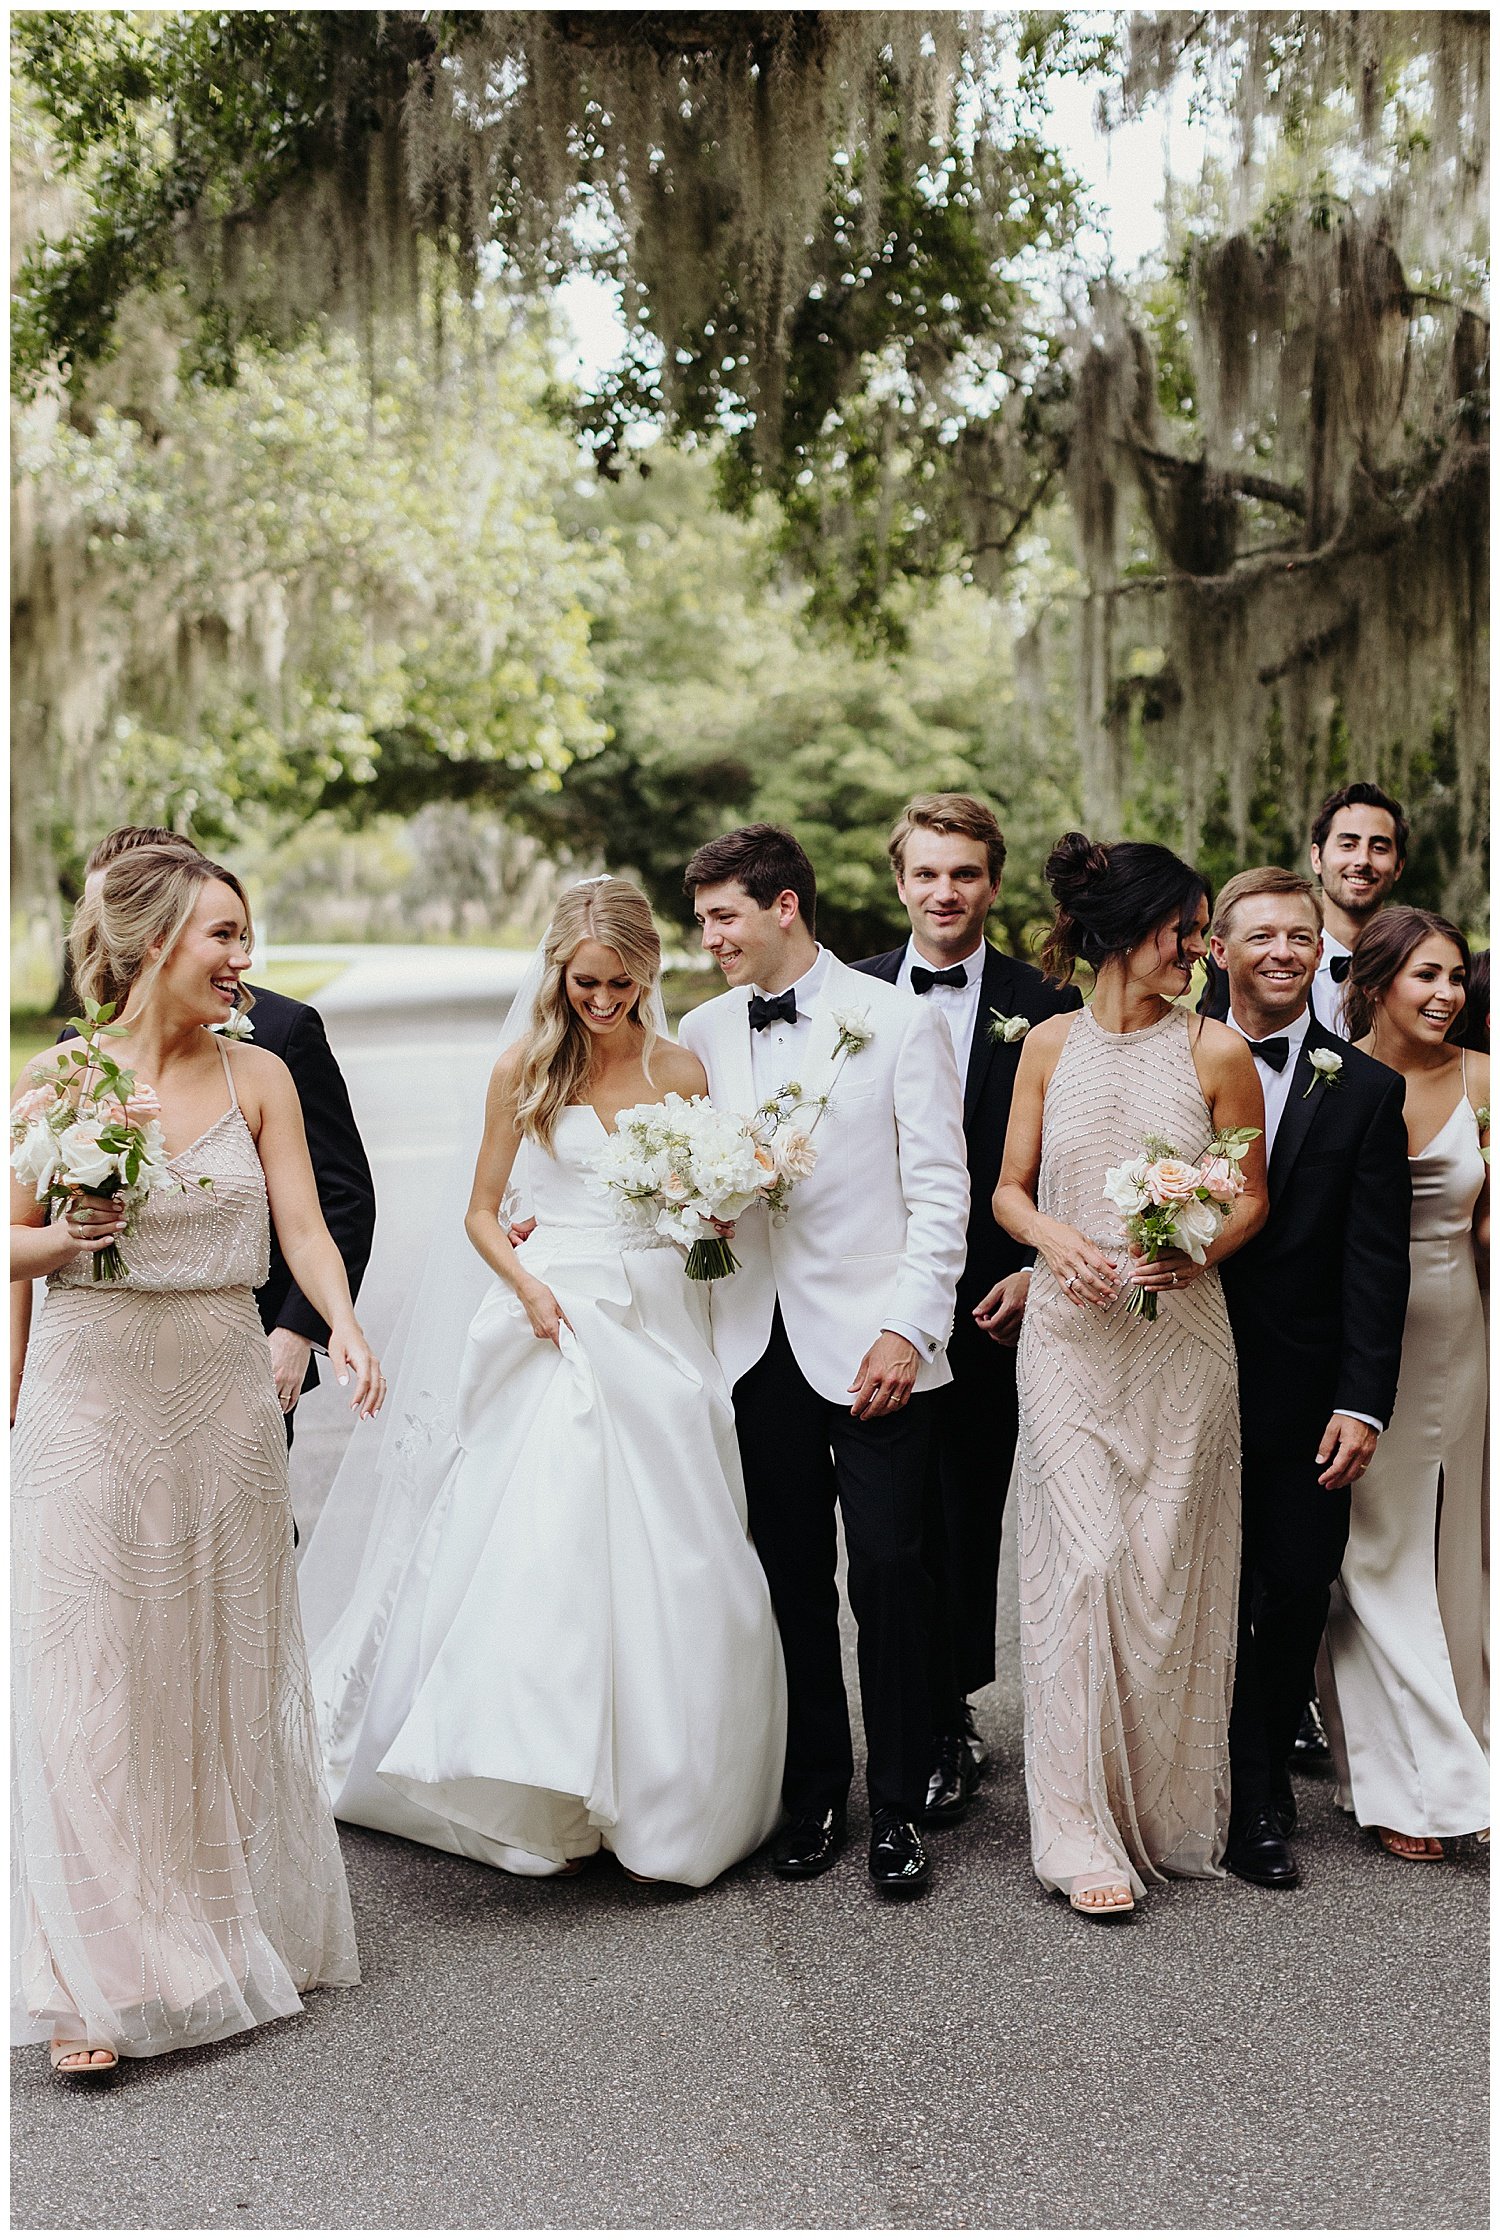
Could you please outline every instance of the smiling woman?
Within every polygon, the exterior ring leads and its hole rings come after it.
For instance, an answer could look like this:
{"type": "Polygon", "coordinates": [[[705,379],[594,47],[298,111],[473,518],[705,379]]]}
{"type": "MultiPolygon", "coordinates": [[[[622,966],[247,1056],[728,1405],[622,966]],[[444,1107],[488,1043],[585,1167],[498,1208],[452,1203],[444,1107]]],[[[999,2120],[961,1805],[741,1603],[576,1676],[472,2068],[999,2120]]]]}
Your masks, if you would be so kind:
{"type": "Polygon", "coordinates": [[[1356,943],[1350,975],[1349,1021],[1363,1048],[1402,1075],[1412,1180],[1411,1277],[1396,1405],[1353,1502],[1349,1542],[1327,1629],[1339,1713],[1331,1733],[1343,1802],[1394,1857],[1409,1861],[1441,1860],[1444,1840],[1488,1830],[1485,1454],[1487,1399],[1484,1317],[1477,1264],[1488,1256],[1488,1058],[1446,1040],[1465,1005],[1469,946],[1458,928],[1428,912],[1392,907],[1375,918],[1356,943]]]}
{"type": "MultiPolygon", "coordinates": [[[[138,848],[112,862],[78,908],[70,942],[76,984],[86,1000],[118,1010],[111,1058],[160,1111],[166,1174],[134,1219],[129,1264],[107,1281],[91,1280],[125,1225],[115,1199],[77,1194],[63,1218],[43,1226],[43,1206],[13,1181],[12,1273],[49,1279],[17,1407],[13,1486],[16,1845],[22,1896],[14,2035],[51,2039],[54,2069],[93,2078],[131,2057],[209,2041],[299,2009],[303,1990],[359,1977],[348,1898],[318,1757],[293,1572],[285,1433],[253,1288],[267,1276],[270,1212],[295,1279],[331,1325],[329,1359],[362,1413],[379,1408],[384,1385],[354,1316],[342,1261],[322,1219],[291,1075],[271,1052],[223,1044],[250,958],[249,909],[233,874],[181,849],[138,848]]],[[[65,1047],[28,1067],[23,1088],[41,1087],[74,1060],[65,1047]]]]}

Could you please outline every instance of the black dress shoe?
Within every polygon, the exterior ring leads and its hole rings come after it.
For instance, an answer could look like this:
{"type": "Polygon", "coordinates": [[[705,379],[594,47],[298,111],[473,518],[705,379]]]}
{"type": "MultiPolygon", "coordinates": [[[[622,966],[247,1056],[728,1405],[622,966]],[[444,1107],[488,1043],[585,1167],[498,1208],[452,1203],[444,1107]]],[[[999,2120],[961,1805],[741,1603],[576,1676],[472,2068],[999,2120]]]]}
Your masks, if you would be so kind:
{"type": "Polygon", "coordinates": [[[1292,1888],[1300,1881],[1299,1871],[1273,1806],[1253,1812],[1242,1826],[1231,1830],[1225,1862],[1230,1872],[1240,1878],[1268,1888],[1292,1888]]]}
{"type": "Polygon", "coordinates": [[[929,1778],[925,1802],[921,1817],[923,1825],[939,1826],[954,1824],[964,1816],[971,1797],[978,1789],[980,1776],[964,1733],[944,1735],[938,1739],[936,1763],[929,1778]]]}
{"type": "Polygon", "coordinates": [[[1289,1770],[1305,1774],[1322,1773],[1331,1769],[1331,1751],[1317,1701],[1313,1698],[1305,1707],[1289,1760],[1289,1770]]]}
{"type": "Polygon", "coordinates": [[[1270,1799],[1267,1809],[1281,1836],[1288,1840],[1296,1831],[1298,1823],[1298,1810],[1295,1798],[1289,1786],[1284,1793],[1274,1794],[1270,1799]]]}
{"type": "Polygon", "coordinates": [[[844,1805],[827,1806],[821,1813],[804,1814],[788,1820],[777,1833],[771,1852],[771,1864],[775,1872],[787,1879],[810,1879],[823,1873],[833,1864],[846,1839],[846,1814],[844,1805]]]}
{"type": "Polygon", "coordinates": [[[912,1895],[925,1886],[930,1874],[930,1862],[915,1825],[895,1808],[880,1808],[873,1814],[872,1837],[869,1854],[869,1874],[877,1889],[888,1895],[912,1895]]]}

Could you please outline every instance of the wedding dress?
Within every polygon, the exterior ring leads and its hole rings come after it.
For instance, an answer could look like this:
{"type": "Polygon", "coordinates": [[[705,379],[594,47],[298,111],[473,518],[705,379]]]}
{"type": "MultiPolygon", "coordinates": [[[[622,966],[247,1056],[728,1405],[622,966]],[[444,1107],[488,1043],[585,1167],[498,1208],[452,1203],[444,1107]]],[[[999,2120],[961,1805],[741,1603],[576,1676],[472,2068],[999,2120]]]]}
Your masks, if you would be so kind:
{"type": "Polygon", "coordinates": [[[358,1472],[343,1471],[307,1555],[309,1625],[320,1727],[336,1815],[523,1874],[546,1875],[603,1847],[639,1876],[702,1887],[763,1842],[778,1818],[785,1732],[785,1676],[765,1579],[749,1539],[730,1399],[709,1344],[706,1288],[685,1278],[681,1253],[666,1240],[623,1229],[588,1187],[588,1159],[606,1133],[592,1105],[561,1113],[551,1154],[528,1142],[530,1204],[538,1222],[520,1257],[552,1289],[569,1321],[558,1346],[538,1339],[510,1286],[493,1279],[472,1318],[456,1378],[452,1436],[406,1476],[408,1490],[368,1535],[356,1578],[330,1621],[329,1560],[351,1543],[339,1506],[361,1499],[358,1472]]]}

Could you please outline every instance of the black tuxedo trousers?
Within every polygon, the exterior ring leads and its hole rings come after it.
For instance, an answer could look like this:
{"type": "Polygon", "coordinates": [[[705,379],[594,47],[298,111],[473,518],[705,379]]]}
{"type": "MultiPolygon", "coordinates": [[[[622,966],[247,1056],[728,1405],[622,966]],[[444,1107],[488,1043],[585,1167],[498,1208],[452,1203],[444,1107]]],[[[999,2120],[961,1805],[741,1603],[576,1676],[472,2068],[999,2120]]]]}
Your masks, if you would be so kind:
{"type": "Polygon", "coordinates": [[[733,1397],[751,1533],[768,1582],[786,1660],[789,1728],[782,1798],[790,1817],[819,1811],[846,1798],[853,1776],[853,1751],[839,1635],[836,1508],[843,1518],[867,1751],[867,1783],[871,1811],[891,1806],[913,1820],[924,1805],[931,1753],[928,1659],[930,1589],[923,1561],[924,1480],[928,1461],[930,1396],[915,1396],[896,1414],[857,1421],[847,1405],[828,1402],[808,1383],[796,1361],[777,1306],[766,1352],[734,1386],[733,1397]]]}
{"type": "MultiPolygon", "coordinates": [[[[1233,1817],[1237,1824],[1288,1791],[1287,1766],[1302,1715],[1313,1689],[1315,1661],[1328,1614],[1331,1585],[1339,1571],[1350,1530],[1351,1492],[1327,1490],[1318,1483],[1317,1442],[1327,1422],[1326,1412],[1317,1423],[1302,1421],[1275,1447],[1244,1446],[1242,1465],[1242,1553],[1238,1645],[1229,1733],[1233,1817]]],[[[1262,1395],[1241,1388],[1242,1419],[1262,1395]]]]}
{"type": "Polygon", "coordinates": [[[943,1623],[933,1626],[930,1672],[933,1729],[941,1735],[961,1730],[967,1697],[995,1679],[997,1584],[1004,1504],[1019,1435],[1015,1347],[1002,1347],[976,1327],[962,1298],[947,1354],[954,1381],[929,1395],[932,1446],[924,1550],[943,1623]]]}

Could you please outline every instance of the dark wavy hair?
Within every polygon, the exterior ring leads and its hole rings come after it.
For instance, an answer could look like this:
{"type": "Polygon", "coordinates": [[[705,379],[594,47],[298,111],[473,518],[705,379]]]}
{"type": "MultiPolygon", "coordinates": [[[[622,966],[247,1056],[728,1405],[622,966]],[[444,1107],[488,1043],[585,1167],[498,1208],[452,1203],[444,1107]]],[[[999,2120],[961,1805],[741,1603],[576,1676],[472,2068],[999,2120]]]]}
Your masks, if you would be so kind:
{"type": "Polygon", "coordinates": [[[1393,821],[1395,849],[1398,860],[1405,864],[1410,833],[1409,821],[1400,803],[1370,781],[1354,781],[1332,792],[1325,798],[1315,816],[1310,834],[1311,844],[1322,851],[1338,813],[1346,808],[1368,806],[1388,813],[1393,821]]]}
{"type": "Polygon", "coordinates": [[[735,881],[759,908],[768,908],[784,890],[794,892],[808,933],[814,932],[816,912],[816,881],[812,863],[792,833],[779,826],[761,823],[739,828],[699,847],[689,860],[684,873],[684,890],[691,899],[699,887],[735,881]]]}
{"type": "MultiPolygon", "coordinates": [[[[1360,1040],[1372,1032],[1378,998],[1388,989],[1419,945],[1430,936],[1439,936],[1451,942],[1459,952],[1464,968],[1467,989],[1472,964],[1467,939],[1456,925],[1434,913],[1408,906],[1389,906],[1377,912],[1360,933],[1352,954],[1345,1001],[1345,1024],[1351,1040],[1360,1040]]],[[[1449,1029],[1448,1041],[1459,1043],[1468,1013],[1468,1003],[1449,1029]]]]}
{"type": "Polygon", "coordinates": [[[1204,876],[1165,847],[1153,843],[1126,841],[1103,844],[1075,831],[1061,836],[1046,861],[1045,876],[1057,904],[1057,913],[1042,950],[1042,970],[1055,981],[1066,985],[1080,959],[1096,970],[1109,959],[1126,955],[1170,919],[1176,922],[1180,950],[1201,900],[1212,906],[1212,893],[1204,876]]]}
{"type": "Polygon", "coordinates": [[[1488,1054],[1490,1049],[1490,951],[1486,949],[1471,953],[1466,1006],[1446,1039],[1456,1046],[1488,1054]]]}

